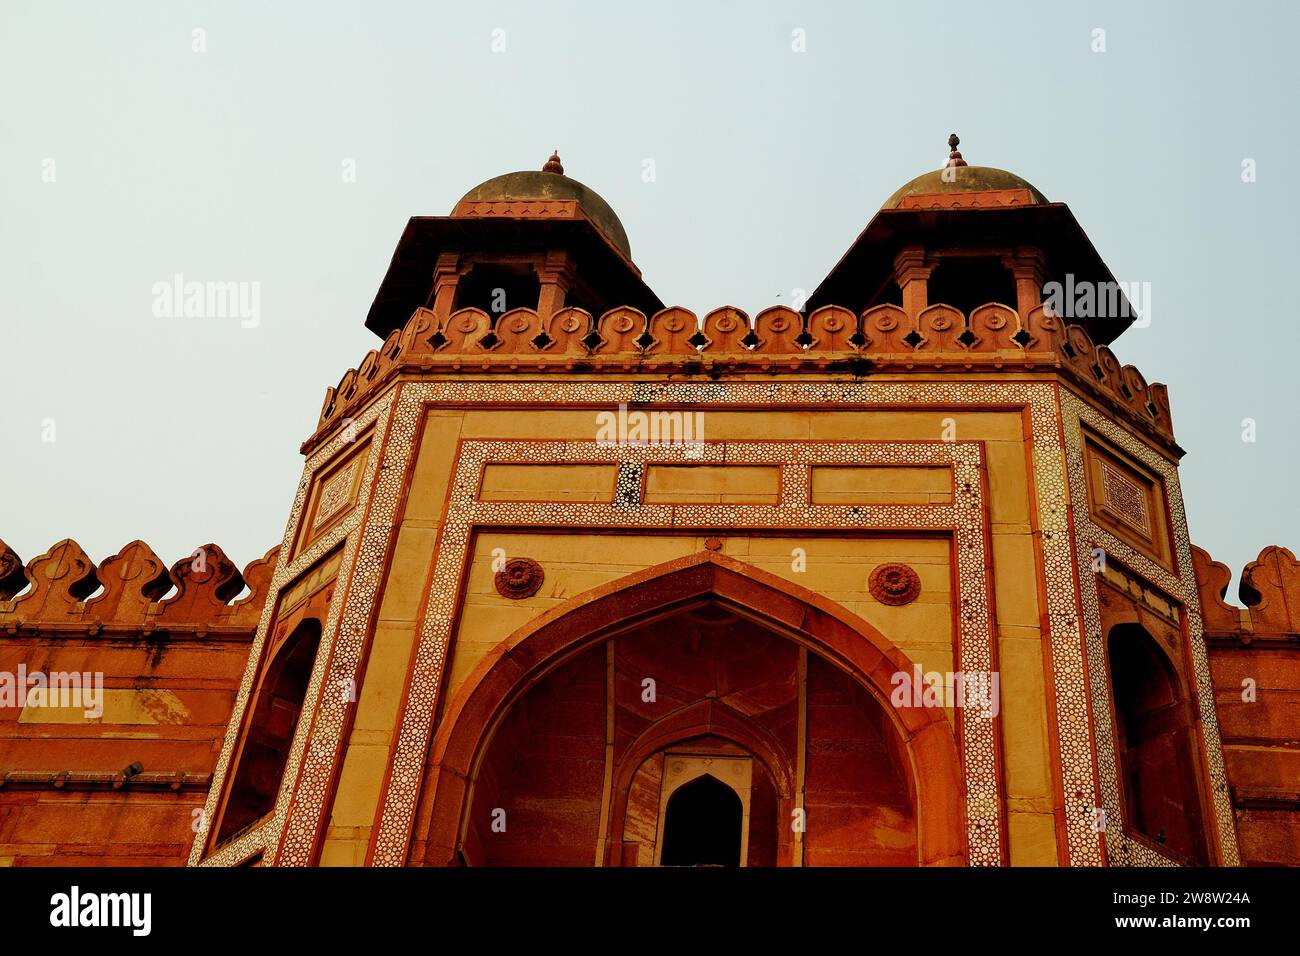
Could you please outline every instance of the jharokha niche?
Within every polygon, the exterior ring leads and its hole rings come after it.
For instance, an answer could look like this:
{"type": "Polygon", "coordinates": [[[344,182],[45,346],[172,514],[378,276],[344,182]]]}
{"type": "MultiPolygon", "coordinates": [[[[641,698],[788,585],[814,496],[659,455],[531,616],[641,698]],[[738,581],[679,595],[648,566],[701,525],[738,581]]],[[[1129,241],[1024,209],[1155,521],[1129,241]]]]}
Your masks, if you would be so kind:
{"type": "Polygon", "coordinates": [[[798,311],[778,304],[751,316],[726,305],[701,314],[666,305],[643,280],[618,216],[553,155],[541,170],[508,173],[471,188],[447,215],[411,218],[365,319],[377,345],[327,390],[281,543],[241,570],[213,543],[168,566],[141,540],[97,561],[68,539],[27,561],[0,544],[0,651],[5,671],[29,677],[1,703],[0,857],[15,865],[499,866],[1178,865],[1300,864],[1300,567],[1290,551],[1270,546],[1242,573],[1241,608],[1224,601],[1231,572],[1189,541],[1169,395],[1111,349],[1140,313],[1139,296],[1118,283],[1068,208],[1006,170],[967,165],[952,138],[947,163],[894,191],[798,311]]]}

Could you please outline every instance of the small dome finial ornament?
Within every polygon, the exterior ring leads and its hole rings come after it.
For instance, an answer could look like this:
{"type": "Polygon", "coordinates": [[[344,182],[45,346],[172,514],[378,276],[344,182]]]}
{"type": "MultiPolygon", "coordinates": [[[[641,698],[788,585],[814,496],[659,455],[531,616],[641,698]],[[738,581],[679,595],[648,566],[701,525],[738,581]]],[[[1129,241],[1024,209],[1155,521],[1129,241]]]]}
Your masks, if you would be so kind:
{"type": "Polygon", "coordinates": [[[564,170],[557,150],[555,150],[542,168],[542,171],[557,174],[563,174],[564,170]]]}
{"type": "Polygon", "coordinates": [[[959,138],[956,133],[951,133],[948,139],[948,144],[951,151],[945,167],[963,167],[968,165],[957,148],[960,142],[959,138]]]}

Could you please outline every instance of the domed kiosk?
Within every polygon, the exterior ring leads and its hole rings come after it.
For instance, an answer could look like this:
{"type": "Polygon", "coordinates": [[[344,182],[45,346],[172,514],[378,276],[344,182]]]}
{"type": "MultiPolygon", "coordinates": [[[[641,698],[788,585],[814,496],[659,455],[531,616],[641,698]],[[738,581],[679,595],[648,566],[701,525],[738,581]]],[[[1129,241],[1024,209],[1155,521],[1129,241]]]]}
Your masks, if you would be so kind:
{"type": "Polygon", "coordinates": [[[477,307],[493,316],[521,306],[549,315],[565,307],[580,307],[596,315],[616,306],[629,305],[649,314],[663,307],[631,258],[627,232],[609,204],[594,190],[565,174],[559,155],[554,152],[541,170],[511,172],[491,178],[469,190],[446,217],[412,217],[400,241],[367,318],[366,326],[382,337],[405,324],[414,310],[424,306],[442,314],[466,307],[477,307]]]}
{"type": "MultiPolygon", "coordinates": [[[[942,302],[966,312],[990,301],[1014,306],[1023,316],[1044,302],[1044,286],[1053,280],[1073,286],[1116,284],[1112,274],[1066,205],[1052,202],[1023,177],[1003,169],[969,165],[958,150],[959,140],[955,133],[949,139],[950,155],[942,168],[920,174],[890,195],[865,229],[806,302],[809,310],[835,304],[860,312],[877,305],[894,303],[914,317],[929,305],[942,302]]],[[[1122,294],[1115,314],[1076,317],[1097,343],[1110,343],[1134,321],[1136,314],[1122,294]]]]}

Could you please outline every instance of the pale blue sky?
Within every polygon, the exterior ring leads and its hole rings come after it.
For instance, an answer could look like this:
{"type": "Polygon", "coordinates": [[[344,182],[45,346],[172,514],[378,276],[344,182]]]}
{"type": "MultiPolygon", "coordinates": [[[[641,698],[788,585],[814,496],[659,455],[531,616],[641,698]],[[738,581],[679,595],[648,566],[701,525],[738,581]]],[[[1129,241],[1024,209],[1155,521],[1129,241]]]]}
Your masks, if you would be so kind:
{"type": "Polygon", "coordinates": [[[313,429],[325,389],[377,342],[361,324],[406,220],[412,214],[445,214],[471,185],[504,171],[538,167],[557,146],[569,174],[599,191],[622,217],[644,276],[664,300],[702,312],[726,302],[753,311],[815,286],[895,187],[943,161],[953,129],[969,162],[1011,169],[1071,208],[1119,280],[1152,282],[1152,324],[1117,341],[1116,354],[1170,390],[1193,540],[1237,571],[1267,543],[1300,548],[1296,493],[1299,336],[1290,279],[1297,274],[1300,138],[1296,125],[1298,4],[893,2],[889,3],[82,3],[6,1],[0,11],[0,305],[4,362],[0,401],[0,535],[28,559],[71,535],[98,561],[138,536],[170,563],[213,539],[241,566],[279,541],[302,463],[296,447],[313,429]],[[261,283],[261,325],[242,329],[237,319],[156,319],[150,290],[174,276],[261,283]],[[1241,183],[1242,159],[1257,160],[1258,182],[1241,183]],[[1258,441],[1242,442],[1241,420],[1257,420],[1258,441]],[[791,51],[793,29],[806,30],[806,53],[791,51]],[[206,53],[192,51],[194,28],[206,30],[206,53]],[[642,181],[643,159],[654,159],[658,181],[642,181]],[[344,160],[356,160],[356,183],[342,182],[344,160]],[[1092,52],[1096,27],[1106,30],[1106,52],[1092,52]],[[54,420],[56,441],[42,442],[44,420],[54,420]],[[496,28],[504,31],[505,53],[491,52],[496,28]]]}

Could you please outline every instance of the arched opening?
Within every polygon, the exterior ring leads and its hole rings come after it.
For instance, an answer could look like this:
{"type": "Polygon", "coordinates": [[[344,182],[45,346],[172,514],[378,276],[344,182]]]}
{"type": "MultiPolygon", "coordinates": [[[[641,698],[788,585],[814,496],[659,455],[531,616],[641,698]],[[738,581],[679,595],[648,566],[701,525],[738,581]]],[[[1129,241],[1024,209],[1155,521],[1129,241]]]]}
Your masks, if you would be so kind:
{"type": "Polygon", "coordinates": [[[788,864],[794,855],[790,828],[781,824],[788,819],[795,800],[795,779],[789,725],[774,726],[771,733],[762,725],[770,719],[784,725],[777,707],[747,716],[724,702],[708,698],[678,709],[648,727],[621,754],[612,779],[609,865],[652,866],[662,863],[663,824],[668,800],[679,787],[704,773],[716,777],[742,796],[741,862],[743,866],[764,867],[788,864]]]}
{"type": "Polygon", "coordinates": [[[223,842],[270,812],[274,807],[291,744],[295,733],[318,650],[322,630],[320,620],[307,618],[301,621],[274,652],[257,692],[251,720],[244,738],[217,837],[217,842],[223,842]]]}
{"type": "Polygon", "coordinates": [[[813,865],[962,863],[965,847],[959,766],[952,724],[939,708],[892,708],[890,675],[913,664],[871,626],[835,604],[793,583],[722,555],[705,552],[611,582],[547,612],[495,647],[449,701],[432,742],[419,819],[427,821],[412,847],[429,865],[654,865],[666,798],[673,790],[671,761],[683,755],[748,767],[743,784],[715,768],[711,771],[747,797],[743,865],[786,865],[799,858],[813,865]],[[806,832],[796,835],[790,821],[801,808],[808,818],[806,832]],[[797,787],[799,760],[806,761],[805,792],[797,787]]]}
{"type": "Polygon", "coordinates": [[[773,630],[767,622],[749,620],[713,599],[632,626],[561,664],[527,690],[502,718],[478,767],[461,849],[466,864],[507,866],[607,864],[629,866],[666,865],[667,809],[679,788],[704,774],[742,794],[743,820],[734,866],[788,865],[797,858],[811,865],[914,865],[917,861],[916,816],[907,750],[879,702],[853,678],[773,630]],[[796,841],[790,823],[797,806],[806,824],[796,841]],[[804,789],[796,794],[797,767],[805,767],[804,789]]]}
{"type": "Polygon", "coordinates": [[[1181,690],[1181,682],[1168,657],[1147,631],[1138,624],[1119,624],[1111,629],[1108,639],[1108,659],[1125,804],[1125,823],[1130,830],[1184,861],[1206,863],[1207,851],[1195,765],[1196,744],[1191,709],[1181,690]]]}
{"type": "Polygon", "coordinates": [[[730,787],[708,774],[704,774],[675,790],[668,800],[665,814],[661,863],[665,866],[711,866],[734,867],[739,866],[742,838],[743,807],[739,795],[730,787]]]}
{"type": "Polygon", "coordinates": [[[973,256],[952,255],[940,257],[938,264],[928,279],[927,300],[930,304],[942,303],[953,306],[967,316],[976,308],[990,302],[1008,304],[1014,307],[1017,302],[1014,278],[998,256],[973,256]]]}
{"type": "Polygon", "coordinates": [[[526,263],[482,262],[474,265],[470,271],[459,279],[454,299],[454,309],[476,307],[491,316],[494,324],[499,315],[516,308],[534,309],[538,307],[541,286],[537,275],[532,266],[526,263]]]}

